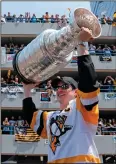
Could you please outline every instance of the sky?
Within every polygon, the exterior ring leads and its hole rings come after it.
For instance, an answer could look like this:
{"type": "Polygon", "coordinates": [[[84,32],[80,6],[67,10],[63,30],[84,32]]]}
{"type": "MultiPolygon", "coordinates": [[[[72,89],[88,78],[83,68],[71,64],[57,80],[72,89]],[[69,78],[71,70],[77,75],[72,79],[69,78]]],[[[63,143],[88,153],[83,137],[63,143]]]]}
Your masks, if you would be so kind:
{"type": "Polygon", "coordinates": [[[49,12],[50,16],[51,15],[59,14],[60,16],[65,14],[67,16],[69,15],[69,11],[68,8],[72,9],[71,10],[71,11],[75,9],[75,8],[82,7],[86,8],[90,10],[90,2],[88,1],[45,1],[41,2],[43,1],[36,2],[38,1],[35,1],[31,2],[33,1],[17,2],[16,1],[4,2],[2,1],[1,5],[2,5],[1,7],[2,11],[2,15],[5,14],[7,14],[9,12],[12,14],[10,15],[16,14],[18,17],[20,14],[24,14],[25,16],[25,12],[30,12],[31,16],[34,12],[36,15],[36,17],[40,17],[46,13],[44,12],[49,12]]]}

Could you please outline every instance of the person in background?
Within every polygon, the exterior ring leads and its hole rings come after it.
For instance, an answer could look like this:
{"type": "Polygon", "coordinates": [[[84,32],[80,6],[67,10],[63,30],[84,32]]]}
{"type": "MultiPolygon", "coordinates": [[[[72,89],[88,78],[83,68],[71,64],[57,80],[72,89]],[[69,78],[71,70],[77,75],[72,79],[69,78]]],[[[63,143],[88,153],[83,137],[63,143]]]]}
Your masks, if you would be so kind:
{"type": "Polygon", "coordinates": [[[10,131],[9,124],[10,126],[7,116],[3,122],[3,127],[2,134],[10,134],[10,131]]]}

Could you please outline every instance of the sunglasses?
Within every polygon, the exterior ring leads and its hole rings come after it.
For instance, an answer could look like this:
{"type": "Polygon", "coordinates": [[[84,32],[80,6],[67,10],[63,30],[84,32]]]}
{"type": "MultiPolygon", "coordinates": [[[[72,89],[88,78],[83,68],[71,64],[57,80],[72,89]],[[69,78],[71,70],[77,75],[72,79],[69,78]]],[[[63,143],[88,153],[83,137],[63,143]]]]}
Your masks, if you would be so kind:
{"type": "Polygon", "coordinates": [[[69,88],[69,85],[67,84],[62,84],[64,85],[57,86],[54,88],[56,91],[60,88],[64,90],[69,88]]]}

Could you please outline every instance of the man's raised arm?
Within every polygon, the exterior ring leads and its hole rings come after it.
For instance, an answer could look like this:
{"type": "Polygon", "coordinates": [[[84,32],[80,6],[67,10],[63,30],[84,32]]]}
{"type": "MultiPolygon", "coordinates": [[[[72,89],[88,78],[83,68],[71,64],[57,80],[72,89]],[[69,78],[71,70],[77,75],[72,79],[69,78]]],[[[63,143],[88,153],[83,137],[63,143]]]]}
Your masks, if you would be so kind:
{"type": "MultiPolygon", "coordinates": [[[[78,90],[77,92],[80,98],[80,100],[81,102],[88,111],[92,110],[94,106],[96,106],[98,103],[98,95],[100,91],[99,84],[97,80],[97,75],[95,71],[95,68],[90,55],[89,54],[88,49],[84,45],[82,41],[81,43],[79,43],[77,47],[77,51],[79,56],[78,57],[78,73],[79,77],[78,90]]],[[[89,39],[89,34],[91,38],[91,36],[89,32],[89,30],[83,29],[80,36],[80,40],[85,41],[87,37],[88,41],[89,39]]]]}
{"type": "Polygon", "coordinates": [[[39,135],[43,138],[47,138],[46,123],[48,113],[46,111],[38,110],[37,109],[32,99],[31,94],[31,89],[32,89],[36,86],[33,84],[27,84],[29,85],[23,84],[24,90],[24,94],[25,98],[23,100],[23,112],[25,120],[27,120],[28,123],[31,128],[39,135]]]}

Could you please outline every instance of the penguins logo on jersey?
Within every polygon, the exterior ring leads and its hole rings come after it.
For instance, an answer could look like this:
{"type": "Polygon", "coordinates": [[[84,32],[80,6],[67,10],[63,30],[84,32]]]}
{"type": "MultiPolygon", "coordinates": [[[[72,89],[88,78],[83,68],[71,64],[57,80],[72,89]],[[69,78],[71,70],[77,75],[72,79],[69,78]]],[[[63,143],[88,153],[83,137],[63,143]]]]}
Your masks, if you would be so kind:
{"type": "Polygon", "coordinates": [[[68,125],[64,125],[67,118],[68,117],[64,115],[62,116],[56,116],[56,118],[52,118],[50,122],[50,134],[51,132],[50,146],[52,150],[52,151],[55,155],[55,153],[58,145],[59,146],[61,145],[60,141],[60,137],[66,133],[68,131],[72,129],[72,126],[68,125]]]}

